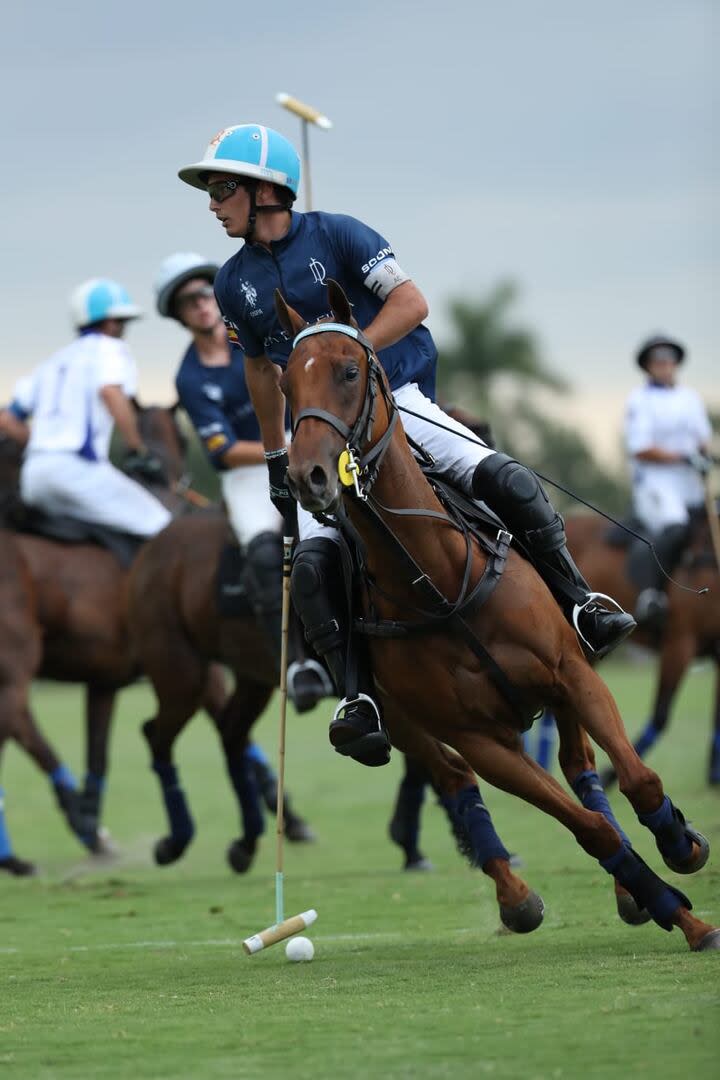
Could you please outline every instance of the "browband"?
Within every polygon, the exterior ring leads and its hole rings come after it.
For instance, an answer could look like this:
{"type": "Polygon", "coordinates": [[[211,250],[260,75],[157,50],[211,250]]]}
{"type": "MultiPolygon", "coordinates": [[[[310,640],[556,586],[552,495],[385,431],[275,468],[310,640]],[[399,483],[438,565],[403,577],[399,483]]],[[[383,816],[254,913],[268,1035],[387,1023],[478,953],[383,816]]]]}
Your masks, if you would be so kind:
{"type": "Polygon", "coordinates": [[[349,325],[332,322],[324,322],[312,325],[305,328],[294,338],[292,347],[295,348],[301,340],[318,333],[331,331],[341,333],[352,338],[368,348],[369,344],[362,331],[349,325]]]}

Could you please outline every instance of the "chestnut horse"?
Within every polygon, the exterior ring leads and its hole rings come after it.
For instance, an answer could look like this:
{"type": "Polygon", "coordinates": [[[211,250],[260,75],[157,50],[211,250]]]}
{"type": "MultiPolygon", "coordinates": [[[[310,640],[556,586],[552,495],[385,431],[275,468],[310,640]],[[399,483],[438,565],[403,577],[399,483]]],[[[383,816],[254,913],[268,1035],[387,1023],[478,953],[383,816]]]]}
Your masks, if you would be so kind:
{"type": "MultiPolygon", "coordinates": [[[[220,554],[230,535],[226,517],[215,510],[176,520],[143,548],[131,571],[128,589],[128,616],[138,658],[152,682],[157,700],[157,712],[143,727],[166,808],[169,832],[155,844],[155,859],[164,865],[181,857],[194,836],[194,823],[173,757],[174,741],[202,703],[212,662],[220,661],[232,671],[236,686],[221,712],[211,712],[221,739],[230,780],[240,799],[244,831],[227,849],[227,860],[238,873],[250,869],[265,825],[254,803],[244,794],[253,786],[245,751],[248,732],[267,705],[278,682],[277,660],[252,615],[220,615],[215,577],[220,554]]],[[[542,902],[510,869],[508,854],[495,832],[472,775],[465,763],[421,731],[410,738],[406,748],[431,775],[454,830],[460,851],[494,881],[501,918],[506,926],[520,933],[532,930],[542,921],[542,902]]]]}
{"type": "MultiPolygon", "coordinates": [[[[681,584],[697,591],[708,586],[709,594],[702,596],[667,585],[668,611],[660,633],[637,631],[632,639],[658,652],[660,661],[657,688],[650,718],[635,744],[636,751],[643,756],[667,727],[672,704],[679,686],[690,664],[696,658],[709,656],[716,664],[716,689],[713,730],[710,744],[708,779],[711,784],[720,784],[720,602],[720,575],[713,551],[706,513],[692,520],[690,538],[682,560],[673,577],[681,584]]],[[[609,542],[607,524],[596,517],[578,515],[567,519],[566,526],[569,546],[582,572],[595,590],[615,596],[626,610],[633,611],[638,595],[638,590],[626,573],[627,549],[609,542]]],[[[602,776],[606,783],[616,780],[614,769],[602,776]]]]}
{"type": "Polygon", "coordinates": [[[304,508],[313,514],[345,513],[365,549],[363,618],[384,635],[369,637],[375,683],[391,742],[405,751],[413,737],[450,745],[482,778],[540,808],[567,827],[579,843],[631,895],[639,912],[646,912],[666,931],[679,926],[691,950],[720,949],[720,931],[692,915],[688,898],[657,876],[639,857],[615,821],[597,779],[588,734],[605,750],[618,774],[620,786],[642,823],[652,831],[664,862],[677,872],[693,873],[704,865],[710,851],[707,841],[689,825],[665,794],[660,778],[641,761],[629,741],[613,696],[587,661],[572,630],[540,576],[516,550],[505,551],[506,533],[482,543],[452,519],[409,448],[385,375],[370,345],[353,320],[351,307],[339,284],[328,282],[332,321],[309,326],[277,293],[277,313],[285,333],[297,336],[281,383],[295,422],[287,480],[304,508]],[[580,806],[522,750],[521,733],[529,713],[551,705],[559,721],[561,766],[583,802],[580,806]],[[499,582],[481,607],[469,604],[490,560],[499,582]],[[341,453],[344,465],[356,466],[357,486],[341,485],[338,467],[341,453]]]}
{"type": "MultiPolygon", "coordinates": [[[[110,551],[93,542],[62,542],[43,535],[3,530],[0,534],[0,748],[8,738],[14,738],[53,781],[57,798],[72,830],[90,851],[103,850],[99,831],[101,798],[107,769],[108,741],[116,691],[135,679],[140,671],[130,647],[125,614],[125,590],[127,571],[110,551]],[[80,682],[86,685],[87,774],[83,791],[78,792],[71,774],[38,730],[28,704],[29,685],[35,675],[64,682],[80,682]]],[[[146,446],[162,460],[171,485],[177,482],[183,472],[184,440],[176,425],[173,409],[137,406],[138,423],[146,446]]],[[[11,507],[10,520],[25,512],[14,493],[21,454],[11,440],[2,440],[3,504],[11,507]]],[[[186,509],[187,504],[168,489],[155,492],[175,513],[186,509]]],[[[32,871],[32,865],[14,857],[0,868],[17,874],[32,871]]]]}

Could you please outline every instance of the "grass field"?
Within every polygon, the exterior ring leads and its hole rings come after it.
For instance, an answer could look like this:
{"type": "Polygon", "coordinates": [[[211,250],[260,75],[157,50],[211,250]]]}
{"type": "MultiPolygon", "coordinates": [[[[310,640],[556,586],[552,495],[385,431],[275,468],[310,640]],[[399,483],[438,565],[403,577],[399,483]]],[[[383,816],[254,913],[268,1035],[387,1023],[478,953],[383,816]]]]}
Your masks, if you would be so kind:
{"type": "MultiPolygon", "coordinates": [[[[462,863],[451,846],[444,817],[432,803],[424,811],[423,849],[436,865],[435,874],[407,875],[385,832],[400,765],[371,771],[338,758],[327,749],[325,712],[291,720],[287,782],[299,809],[319,831],[318,844],[288,849],[285,907],[291,912],[317,906],[316,957],[311,965],[289,965],[281,946],[249,959],[239,949],[242,938],[273,920],[274,843],[271,831],[249,876],[234,877],[224,862],[225,846],[237,832],[235,809],[213,732],[202,717],[180,739],[178,759],[199,828],[195,843],[180,864],[160,870],[150,862],[151,844],[164,828],[163,810],[138,729],[153,707],[147,686],[126,690],[120,700],[106,820],[121,851],[113,864],[87,861],[54,809],[46,781],[13,746],[4,754],[3,773],[8,819],[17,853],[38,862],[43,875],[33,880],[0,879],[0,1078],[313,1078],[338,1077],[427,1078],[480,1076],[538,1078],[646,1077],[696,1079],[717,1076],[720,1051],[720,953],[690,954],[679,932],[625,927],[616,916],[609,879],[562,828],[538,812],[491,789],[485,793],[504,842],[526,859],[522,875],[546,900],[546,922],[531,936],[498,935],[498,914],[488,880],[462,863]]],[[[652,757],[672,795],[715,845],[709,866],[695,878],[665,877],[689,892],[701,917],[720,923],[720,793],[704,786],[712,675],[707,669],[690,675],[678,705],[674,728],[652,757]]],[[[34,692],[38,717],[78,772],[82,758],[81,696],[75,689],[44,684],[34,692]]],[[[603,668],[633,732],[638,730],[650,699],[652,669],[618,665],[603,668]]],[[[652,866],[661,865],[652,841],[614,796],[621,819],[652,866]]],[[[258,740],[274,754],[276,719],[272,709],[257,728],[258,740]]]]}

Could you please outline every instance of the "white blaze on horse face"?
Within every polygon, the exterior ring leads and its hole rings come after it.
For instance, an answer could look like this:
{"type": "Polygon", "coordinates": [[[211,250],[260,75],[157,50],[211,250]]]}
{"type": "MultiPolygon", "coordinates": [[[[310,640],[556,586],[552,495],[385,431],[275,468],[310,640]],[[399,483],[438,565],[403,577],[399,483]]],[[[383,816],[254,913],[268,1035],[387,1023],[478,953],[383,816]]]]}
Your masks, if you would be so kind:
{"type": "Polygon", "coordinates": [[[306,362],[304,366],[304,370],[307,371],[312,367],[315,362],[315,357],[311,356],[306,362]]]}

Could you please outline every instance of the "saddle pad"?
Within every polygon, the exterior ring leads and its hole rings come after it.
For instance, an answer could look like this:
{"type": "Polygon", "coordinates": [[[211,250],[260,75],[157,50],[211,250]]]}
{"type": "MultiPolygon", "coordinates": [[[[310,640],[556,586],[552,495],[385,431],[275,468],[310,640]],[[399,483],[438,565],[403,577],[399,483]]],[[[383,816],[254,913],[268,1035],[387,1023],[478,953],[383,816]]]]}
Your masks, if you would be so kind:
{"type": "Polygon", "coordinates": [[[21,508],[13,516],[12,526],[15,531],[44,537],[58,542],[72,544],[93,543],[106,548],[115,556],[124,569],[129,568],[141,546],[145,543],[147,538],[112,529],[96,523],[88,522],[65,515],[50,515],[39,509],[22,504],[21,508]]]}

